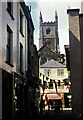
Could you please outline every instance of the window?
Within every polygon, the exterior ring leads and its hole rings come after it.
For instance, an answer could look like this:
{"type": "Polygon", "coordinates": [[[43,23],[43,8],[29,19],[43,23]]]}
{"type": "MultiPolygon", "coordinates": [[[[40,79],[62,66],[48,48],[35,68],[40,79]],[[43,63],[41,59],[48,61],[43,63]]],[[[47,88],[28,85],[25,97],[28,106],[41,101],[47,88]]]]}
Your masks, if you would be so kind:
{"type": "Polygon", "coordinates": [[[47,75],[47,69],[44,69],[44,73],[46,77],[47,75]]]}
{"type": "Polygon", "coordinates": [[[51,72],[50,68],[48,71],[48,76],[50,76],[51,72]]]}
{"type": "Polygon", "coordinates": [[[23,33],[23,16],[21,10],[20,11],[20,31],[22,35],[23,33]]]}
{"type": "Polygon", "coordinates": [[[49,89],[53,89],[53,83],[49,83],[49,89]]]}
{"type": "Polygon", "coordinates": [[[13,16],[13,2],[7,2],[7,10],[12,18],[13,19],[14,19],[13,16]]]}
{"type": "Polygon", "coordinates": [[[64,76],[64,69],[58,69],[57,72],[57,76],[64,76]]]}
{"type": "Polygon", "coordinates": [[[61,69],[61,76],[64,76],[64,69],[61,69]]]}
{"type": "Polygon", "coordinates": [[[20,72],[23,72],[23,47],[21,43],[20,44],[20,72]]]}
{"type": "Polygon", "coordinates": [[[46,34],[50,34],[50,28],[47,28],[46,30],[46,34]]]}
{"type": "Polygon", "coordinates": [[[13,60],[12,56],[13,52],[13,33],[10,27],[7,25],[7,43],[6,47],[7,51],[6,58],[6,62],[11,65],[13,64],[13,60]]]}
{"type": "Polygon", "coordinates": [[[57,72],[57,76],[60,76],[60,69],[58,69],[57,72]]]}

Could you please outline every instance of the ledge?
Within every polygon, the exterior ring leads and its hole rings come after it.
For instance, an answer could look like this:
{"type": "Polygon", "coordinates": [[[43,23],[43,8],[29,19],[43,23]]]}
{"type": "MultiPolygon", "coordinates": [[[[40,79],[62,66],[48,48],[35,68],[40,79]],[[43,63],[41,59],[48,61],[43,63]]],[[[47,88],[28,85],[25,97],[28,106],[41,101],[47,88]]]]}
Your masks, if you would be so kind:
{"type": "Polygon", "coordinates": [[[9,66],[14,67],[14,66],[7,61],[5,61],[9,66]]]}
{"type": "Polygon", "coordinates": [[[23,37],[24,37],[23,32],[20,31],[22,30],[19,30],[22,36],[23,37]]]}
{"type": "Polygon", "coordinates": [[[13,16],[9,10],[8,11],[8,7],[7,10],[13,21],[14,20],[15,20],[13,16]]]}

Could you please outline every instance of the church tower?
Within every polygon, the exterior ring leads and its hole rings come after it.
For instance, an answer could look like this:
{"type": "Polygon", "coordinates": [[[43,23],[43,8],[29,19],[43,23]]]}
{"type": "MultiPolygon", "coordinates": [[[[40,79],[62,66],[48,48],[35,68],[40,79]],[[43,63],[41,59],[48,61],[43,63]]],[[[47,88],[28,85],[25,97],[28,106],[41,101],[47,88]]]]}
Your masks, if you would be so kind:
{"type": "Polygon", "coordinates": [[[52,51],[57,54],[59,53],[59,44],[58,29],[58,16],[56,10],[55,12],[55,21],[54,22],[50,21],[52,22],[43,22],[42,14],[40,11],[40,26],[39,30],[40,28],[39,35],[39,50],[42,46],[47,45],[48,48],[52,51]]]}

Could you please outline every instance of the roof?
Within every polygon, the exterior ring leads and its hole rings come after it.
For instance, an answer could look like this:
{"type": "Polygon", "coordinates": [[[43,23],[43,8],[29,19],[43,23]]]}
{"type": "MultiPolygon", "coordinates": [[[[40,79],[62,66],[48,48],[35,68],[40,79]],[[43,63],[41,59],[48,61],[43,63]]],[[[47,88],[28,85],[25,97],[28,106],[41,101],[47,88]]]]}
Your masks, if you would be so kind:
{"type": "Polygon", "coordinates": [[[52,59],[51,60],[47,62],[40,66],[40,68],[66,68],[66,66],[52,59]]]}
{"type": "Polygon", "coordinates": [[[67,10],[67,14],[70,12],[74,12],[72,11],[76,12],[75,11],[79,12],[81,10],[79,9],[69,9],[67,10]]]}
{"type": "Polygon", "coordinates": [[[37,51],[40,52],[45,48],[47,48],[49,51],[50,49],[50,53],[51,51],[54,55],[56,53],[54,52],[53,52],[46,44],[44,45],[37,51]]]}

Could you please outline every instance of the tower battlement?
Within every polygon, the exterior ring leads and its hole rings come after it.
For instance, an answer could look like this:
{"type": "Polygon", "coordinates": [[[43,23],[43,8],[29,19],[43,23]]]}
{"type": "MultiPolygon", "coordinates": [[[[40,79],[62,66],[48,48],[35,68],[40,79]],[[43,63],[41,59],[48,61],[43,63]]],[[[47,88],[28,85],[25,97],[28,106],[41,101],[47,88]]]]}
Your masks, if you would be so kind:
{"type": "Polygon", "coordinates": [[[49,21],[45,22],[47,21],[43,22],[43,19],[41,11],[40,13],[40,24],[39,39],[39,50],[43,45],[47,45],[49,48],[50,49],[54,52],[57,53],[59,52],[59,44],[58,29],[58,16],[56,10],[55,13],[55,21],[51,21],[50,23],[49,21]]]}
{"type": "Polygon", "coordinates": [[[42,24],[55,24],[57,22],[53,21],[55,22],[50,21],[52,22],[47,21],[49,22],[45,22],[42,24]]]}
{"type": "Polygon", "coordinates": [[[50,23],[49,21],[45,22],[47,21],[43,22],[43,19],[42,14],[40,11],[40,22],[39,37],[39,54],[41,58],[40,64],[46,63],[45,62],[50,60],[53,59],[57,61],[58,61],[58,57],[60,53],[59,47],[59,43],[58,30],[58,16],[56,11],[55,14],[55,21],[51,21],[50,23]]]}

